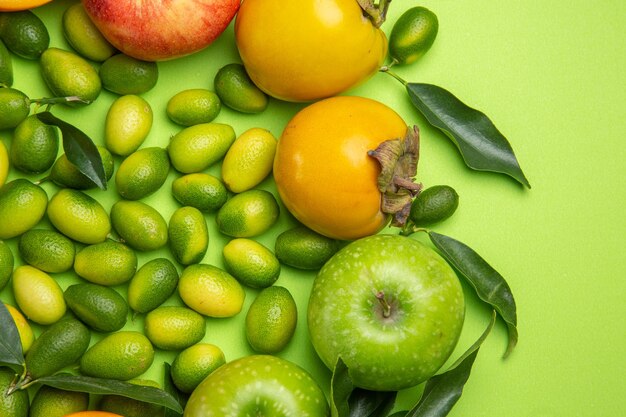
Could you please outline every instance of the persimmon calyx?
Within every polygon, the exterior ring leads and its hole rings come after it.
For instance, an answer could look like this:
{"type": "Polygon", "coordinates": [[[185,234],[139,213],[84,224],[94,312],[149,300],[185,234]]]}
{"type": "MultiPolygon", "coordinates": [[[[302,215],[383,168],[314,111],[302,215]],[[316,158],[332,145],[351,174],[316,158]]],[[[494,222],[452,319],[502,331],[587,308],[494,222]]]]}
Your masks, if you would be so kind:
{"type": "Polygon", "coordinates": [[[386,19],[386,16],[391,0],[379,0],[377,5],[374,0],[356,0],[366,16],[371,20],[373,25],[378,28],[383,24],[386,19]]]}
{"type": "Polygon", "coordinates": [[[414,181],[417,171],[417,165],[419,157],[419,130],[417,126],[407,127],[407,132],[404,138],[391,139],[383,142],[374,150],[368,151],[368,155],[374,158],[379,162],[381,169],[377,182],[378,188],[382,195],[381,204],[381,211],[392,216],[391,225],[401,227],[406,223],[414,197],[418,195],[422,188],[422,184],[414,181]]]}

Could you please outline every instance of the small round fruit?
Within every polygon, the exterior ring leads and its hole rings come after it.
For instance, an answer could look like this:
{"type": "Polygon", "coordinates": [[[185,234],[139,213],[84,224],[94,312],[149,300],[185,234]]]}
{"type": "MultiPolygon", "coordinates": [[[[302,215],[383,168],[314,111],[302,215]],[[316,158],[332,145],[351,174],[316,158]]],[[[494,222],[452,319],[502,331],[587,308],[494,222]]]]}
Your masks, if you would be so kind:
{"type": "Polygon", "coordinates": [[[264,190],[252,189],[238,194],[229,199],[219,210],[216,217],[217,224],[220,232],[228,236],[235,237],[253,237],[262,234],[273,226],[278,219],[279,213],[279,207],[275,197],[268,191],[264,190]]]}
{"type": "Polygon", "coordinates": [[[234,110],[244,113],[261,113],[267,106],[269,101],[267,95],[254,84],[248,75],[244,66],[237,63],[232,63],[221,68],[217,73],[214,79],[214,87],[216,92],[223,104],[234,110]]]}
{"type": "Polygon", "coordinates": [[[194,207],[203,212],[214,211],[220,208],[228,200],[228,192],[222,181],[218,178],[209,174],[203,173],[193,173],[185,175],[176,179],[172,183],[172,193],[175,199],[184,206],[189,206],[194,207]]]}
{"type": "Polygon", "coordinates": [[[89,394],[85,392],[72,391],[56,388],[50,386],[42,385],[33,398],[29,413],[29,417],[63,417],[72,413],[87,410],[89,405],[89,394]]]}
{"type": "Polygon", "coordinates": [[[389,54],[392,59],[392,64],[405,65],[410,64],[416,61],[426,53],[432,47],[438,31],[438,20],[436,15],[431,11],[425,7],[417,6],[406,10],[395,23],[390,34],[389,41],[389,54]]]}
{"type": "Polygon", "coordinates": [[[80,372],[85,375],[100,378],[107,378],[125,381],[139,376],[148,370],[154,361],[154,350],[149,340],[142,333],[135,331],[119,331],[106,336],[88,349],[80,359],[80,372]]]}
{"type": "Polygon", "coordinates": [[[48,218],[54,227],[66,236],[76,241],[86,244],[93,244],[105,241],[111,230],[111,225],[108,213],[100,203],[89,195],[81,191],[65,188],[58,191],[50,200],[47,210],[48,218]]]}
{"type": "Polygon", "coordinates": [[[185,408],[185,417],[194,417],[236,415],[243,410],[249,415],[315,417],[326,417],[331,414],[324,392],[308,372],[292,362],[271,355],[251,355],[224,364],[208,376],[192,393],[185,408]]]}
{"type": "MultiPolygon", "coordinates": [[[[163,406],[138,400],[120,395],[104,395],[97,404],[97,408],[104,411],[111,412],[128,417],[159,417],[163,415],[163,406]]],[[[141,379],[134,379],[127,381],[132,384],[160,389],[159,384],[151,380],[141,379]]]]}
{"type": "Polygon", "coordinates": [[[4,87],[12,87],[14,79],[13,66],[13,59],[9,51],[1,38],[0,41],[0,84],[4,87]]]}
{"type": "Polygon", "coordinates": [[[174,384],[179,390],[185,393],[190,393],[210,374],[225,363],[225,356],[222,350],[216,345],[205,343],[198,343],[183,350],[176,356],[171,365],[170,372],[171,377],[174,384]]]}
{"type": "Polygon", "coordinates": [[[293,228],[285,231],[278,235],[275,242],[275,252],[276,256],[281,263],[300,269],[309,270],[316,270],[321,268],[339,249],[340,245],[337,240],[322,235],[304,226],[297,226],[293,228]]]}
{"type": "Polygon", "coordinates": [[[234,193],[239,193],[249,190],[256,186],[268,176],[272,169],[277,142],[273,135],[267,129],[256,128],[252,128],[240,135],[231,146],[226,154],[222,163],[221,172],[222,178],[227,188],[234,193]]]}
{"type": "MultiPolygon", "coordinates": [[[[80,172],[76,165],[70,162],[65,153],[56,160],[51,169],[49,179],[62,187],[83,190],[89,189],[97,187],[96,183],[84,174],[80,172]]],[[[97,146],[102,162],[107,182],[111,179],[114,171],[114,160],[110,151],[103,146],[97,146]]]]}
{"type": "Polygon", "coordinates": [[[4,185],[8,176],[9,170],[9,157],[7,149],[4,142],[0,141],[0,189],[4,185]]]}
{"type": "Polygon", "coordinates": [[[368,390],[396,391],[419,384],[434,375],[449,357],[456,345],[463,326],[465,306],[462,287],[454,271],[438,253],[417,241],[403,236],[382,234],[368,237],[350,243],[331,258],[320,271],[314,281],[308,305],[308,325],[311,341],[317,353],[329,369],[333,369],[339,356],[349,369],[354,385],[368,390]]]}
{"type": "Polygon", "coordinates": [[[143,61],[123,54],[115,54],[104,61],[100,67],[99,74],[104,88],[114,93],[121,95],[126,95],[131,94],[140,95],[152,89],[156,84],[158,80],[158,67],[156,62],[143,61]]]}
{"type": "Polygon", "coordinates": [[[0,394],[0,415],[10,417],[29,417],[29,396],[27,390],[18,390],[10,395],[5,394],[15,381],[16,372],[7,367],[0,367],[0,394]]]}
{"type": "Polygon", "coordinates": [[[142,265],[137,271],[129,283],[127,297],[129,305],[135,312],[142,313],[146,313],[158,307],[166,301],[175,291],[178,283],[179,277],[178,271],[172,262],[166,258],[155,258],[142,265]]]}
{"type": "Polygon", "coordinates": [[[117,98],[110,106],[105,121],[105,125],[104,142],[107,149],[116,155],[127,156],[136,151],[146,139],[151,129],[153,122],[153,113],[150,104],[144,99],[136,95],[124,95],[117,98]]]}
{"type": "Polygon", "coordinates": [[[59,321],[44,330],[36,339],[25,357],[25,361],[27,372],[27,378],[34,380],[42,377],[51,375],[70,365],[74,365],[87,349],[91,338],[91,334],[88,328],[76,319],[70,317],[59,321]]]}
{"type": "Polygon", "coordinates": [[[12,277],[12,286],[15,299],[21,311],[33,322],[43,325],[49,325],[56,322],[63,317],[66,311],[66,304],[63,298],[63,291],[57,282],[48,274],[40,270],[28,265],[21,265],[14,270],[12,277]]]}
{"type": "Polygon", "coordinates": [[[135,252],[123,243],[107,240],[108,241],[86,246],[76,253],[74,265],[75,272],[81,277],[90,282],[106,286],[112,286],[122,284],[129,281],[134,275],[136,271],[138,261],[135,252]]]}
{"type": "Polygon", "coordinates": [[[25,173],[41,173],[50,169],[56,159],[59,148],[59,139],[56,128],[40,121],[36,115],[31,115],[22,121],[14,130],[10,154],[12,166],[25,173]]]}
{"type": "Polygon", "coordinates": [[[75,253],[75,246],[71,239],[53,230],[45,229],[31,229],[20,236],[18,243],[18,250],[23,260],[27,263],[45,272],[56,273],[67,271],[73,266],[75,253]]]}
{"type": "Polygon", "coordinates": [[[119,330],[126,324],[128,313],[128,305],[124,297],[115,290],[111,288],[100,285],[88,283],[71,284],[64,292],[64,298],[67,305],[78,318],[92,329],[99,332],[111,332],[119,330]]]}
{"type": "Polygon", "coordinates": [[[236,278],[241,283],[249,287],[256,288],[263,288],[268,287],[275,283],[280,274],[280,263],[274,254],[267,248],[261,244],[253,240],[245,238],[236,238],[227,243],[223,248],[223,257],[226,270],[236,278]]]}
{"type": "Polygon", "coordinates": [[[25,353],[29,350],[33,343],[35,338],[33,331],[30,325],[27,320],[18,309],[8,304],[4,304],[4,305],[13,319],[19,335],[22,348],[22,352],[25,353]]]}
{"type": "Polygon", "coordinates": [[[45,214],[48,203],[48,198],[46,192],[39,186],[34,184],[28,180],[22,178],[18,178],[7,183],[0,188],[0,239],[9,239],[21,235],[38,224],[45,214]]]}
{"type": "Polygon", "coordinates": [[[23,58],[34,60],[38,59],[48,47],[50,42],[50,38],[48,30],[42,20],[30,10],[19,9],[19,11],[8,13],[2,13],[0,16],[0,38],[13,53],[23,58]]]}
{"type": "Polygon", "coordinates": [[[241,311],[245,296],[245,292],[237,280],[225,271],[215,266],[207,264],[195,264],[185,268],[181,274],[178,287],[179,295],[186,305],[199,313],[211,317],[233,317],[241,311]]]}
{"type": "Polygon", "coordinates": [[[8,129],[12,129],[14,128],[27,117],[30,112],[30,100],[26,94],[16,89],[6,87],[8,88],[0,88],[0,130],[8,129]]]}
{"type": "Polygon", "coordinates": [[[62,17],[62,23],[63,35],[70,45],[75,50],[83,57],[93,61],[100,62],[104,61],[115,53],[115,49],[106,39],[96,27],[86,13],[82,3],[76,3],[67,7],[62,17]]]}
{"type": "Polygon", "coordinates": [[[111,206],[110,214],[111,222],[114,229],[127,245],[134,249],[142,251],[148,251],[155,250],[163,246],[167,243],[168,237],[167,223],[160,213],[156,209],[149,205],[140,201],[119,200],[111,206]]]}
{"type": "Polygon", "coordinates": [[[172,137],[168,146],[168,151],[171,162],[175,169],[182,173],[193,173],[203,171],[218,161],[222,159],[234,141],[236,137],[235,131],[230,125],[212,122],[195,125],[185,128],[172,137]]]}
{"type": "MultiPolygon", "coordinates": [[[[382,172],[380,162],[370,154],[382,144],[402,146],[407,140],[407,125],[396,112],[384,104],[371,99],[352,96],[340,96],[319,101],[302,109],[287,124],[279,140],[273,168],[273,173],[279,195],[286,207],[302,224],[323,235],[340,240],[351,240],[377,233],[389,223],[391,216],[383,207],[386,195],[380,191],[379,178],[382,172]]],[[[416,158],[415,149],[409,145],[409,152],[403,154],[395,149],[389,149],[390,153],[405,158],[404,162],[396,165],[414,171],[416,167],[412,158],[416,158]]],[[[414,176],[415,172],[403,173],[391,171],[407,180],[414,176]]],[[[392,179],[383,178],[385,184],[392,179]]]]}
{"type": "Polygon", "coordinates": [[[125,199],[130,200],[139,200],[152,194],[158,190],[163,184],[167,178],[169,171],[170,163],[166,149],[158,147],[148,147],[139,149],[128,156],[120,165],[115,175],[115,181],[118,193],[125,199]]]}
{"type": "Polygon", "coordinates": [[[273,354],[282,351],[293,337],[297,322],[297,309],[295,301],[287,288],[279,286],[272,286],[262,290],[251,304],[246,316],[245,329],[248,342],[255,352],[273,354]]]}
{"type": "Polygon", "coordinates": [[[14,269],[15,263],[15,259],[12,251],[8,244],[0,239],[0,291],[2,291],[9,281],[14,269]]]}
{"type": "Polygon", "coordinates": [[[184,266],[201,262],[207,252],[209,241],[209,236],[208,227],[203,214],[197,208],[186,206],[175,210],[170,219],[168,227],[168,233],[171,251],[175,259],[184,266]]]}
{"type": "Polygon", "coordinates": [[[197,88],[185,90],[178,93],[171,97],[166,106],[166,115],[174,122],[183,126],[190,126],[204,123],[208,123],[214,120],[221,110],[221,102],[217,94],[210,90],[197,88]]]}
{"type": "Polygon", "coordinates": [[[102,86],[98,73],[90,63],[80,56],[72,52],[55,47],[51,47],[44,51],[40,58],[41,72],[46,83],[55,97],[61,97],[76,96],[85,101],[85,104],[95,101],[101,92],[102,86]]]}
{"type": "Polygon", "coordinates": [[[147,313],[145,318],[144,333],[155,347],[164,350],[181,350],[193,345],[202,340],[206,333],[205,322],[205,318],[195,311],[189,308],[180,306],[161,306],[147,313]]]}
{"type": "Polygon", "coordinates": [[[458,207],[459,197],[455,190],[451,186],[439,185],[424,189],[415,199],[412,204],[409,216],[410,220],[416,225],[420,226],[433,224],[444,220],[452,216],[458,207]]]}

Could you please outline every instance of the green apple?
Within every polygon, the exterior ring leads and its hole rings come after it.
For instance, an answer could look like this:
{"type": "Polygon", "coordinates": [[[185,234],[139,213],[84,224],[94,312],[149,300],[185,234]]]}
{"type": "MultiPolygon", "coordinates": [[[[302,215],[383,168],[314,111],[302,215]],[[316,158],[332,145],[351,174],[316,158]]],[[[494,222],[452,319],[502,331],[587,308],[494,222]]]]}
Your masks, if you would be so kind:
{"type": "Polygon", "coordinates": [[[252,416],[275,417],[325,417],[330,415],[327,399],[320,387],[307,371],[292,362],[271,355],[251,355],[227,363],[218,368],[202,381],[191,394],[184,411],[184,417],[237,417],[252,416]]]}
{"type": "Polygon", "coordinates": [[[465,307],[462,287],[454,271],[438,253],[416,240],[404,236],[380,234],[353,241],[338,252],[326,263],[315,278],[309,301],[307,318],[311,342],[323,362],[332,370],[339,356],[346,365],[355,386],[371,390],[395,391],[414,386],[426,380],[436,373],[450,356],[459,338],[464,321],[465,307]]]}

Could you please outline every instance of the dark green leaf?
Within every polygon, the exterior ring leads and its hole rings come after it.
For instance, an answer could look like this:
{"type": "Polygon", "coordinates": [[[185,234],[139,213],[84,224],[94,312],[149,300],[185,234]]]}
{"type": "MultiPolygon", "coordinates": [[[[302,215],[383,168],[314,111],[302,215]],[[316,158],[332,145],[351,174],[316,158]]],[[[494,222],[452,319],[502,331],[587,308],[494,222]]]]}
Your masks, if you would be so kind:
{"type": "Polygon", "coordinates": [[[331,382],[330,403],[331,413],[331,417],[348,417],[350,412],[349,407],[349,399],[354,387],[347,367],[340,357],[339,357],[333,371],[331,382]]]}
{"type": "Polygon", "coordinates": [[[464,276],[474,288],[480,299],[489,304],[499,313],[507,325],[509,339],[507,349],[504,356],[507,357],[512,351],[517,343],[518,337],[517,325],[516,304],[511,290],[504,278],[479,255],[472,249],[463,243],[449,237],[430,231],[428,236],[444,258],[464,276]]]}
{"type": "Polygon", "coordinates": [[[359,388],[355,388],[349,398],[349,417],[386,417],[393,407],[395,403],[397,392],[393,391],[392,392],[372,391],[359,388]]]}
{"type": "Polygon", "coordinates": [[[91,394],[102,395],[106,395],[110,394],[123,396],[141,401],[163,406],[182,414],[183,409],[176,399],[163,390],[153,387],[137,385],[122,381],[67,374],[56,374],[56,375],[40,378],[36,382],[56,388],[72,391],[86,392],[91,394]]]}
{"type": "Polygon", "coordinates": [[[530,189],[530,184],[526,178],[508,141],[485,114],[466,105],[448,91],[435,85],[420,83],[406,83],[406,87],[413,104],[426,118],[432,125],[440,129],[455,143],[468,167],[477,170],[497,172],[507,174],[530,189]]]}
{"type": "Polygon", "coordinates": [[[490,332],[495,322],[495,311],[487,328],[475,343],[445,372],[431,377],[426,383],[423,394],[416,406],[406,414],[406,417],[442,417],[447,416],[449,412],[460,398],[465,384],[469,378],[472,366],[478,353],[480,347],[490,332]]]}
{"type": "MultiPolygon", "coordinates": [[[[164,390],[177,400],[177,401],[182,407],[184,409],[189,396],[177,389],[172,380],[171,375],[171,365],[168,363],[164,363],[164,380],[163,384],[164,390]]],[[[164,417],[182,417],[182,413],[168,408],[166,407],[164,417]]]]}
{"type": "Polygon", "coordinates": [[[96,146],[88,136],[76,127],[59,119],[47,111],[46,112],[38,113],[37,117],[44,123],[58,127],[61,131],[63,140],[63,147],[69,161],[75,165],[79,171],[89,178],[95,185],[104,190],[107,188],[107,181],[101,157],[96,146]]]}
{"type": "Polygon", "coordinates": [[[12,317],[4,303],[0,302],[0,363],[14,367],[15,366],[20,368],[24,366],[24,359],[19,332],[12,317]]]}

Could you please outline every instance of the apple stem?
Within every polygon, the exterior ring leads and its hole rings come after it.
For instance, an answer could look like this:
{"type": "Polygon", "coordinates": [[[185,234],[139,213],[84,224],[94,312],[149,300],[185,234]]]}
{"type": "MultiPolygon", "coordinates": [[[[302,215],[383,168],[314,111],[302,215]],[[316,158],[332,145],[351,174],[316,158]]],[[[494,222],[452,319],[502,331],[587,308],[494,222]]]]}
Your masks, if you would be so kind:
{"type": "Polygon", "coordinates": [[[376,293],[376,297],[381,305],[383,310],[383,317],[388,319],[391,315],[391,307],[385,298],[385,295],[383,291],[379,291],[376,293]]]}

